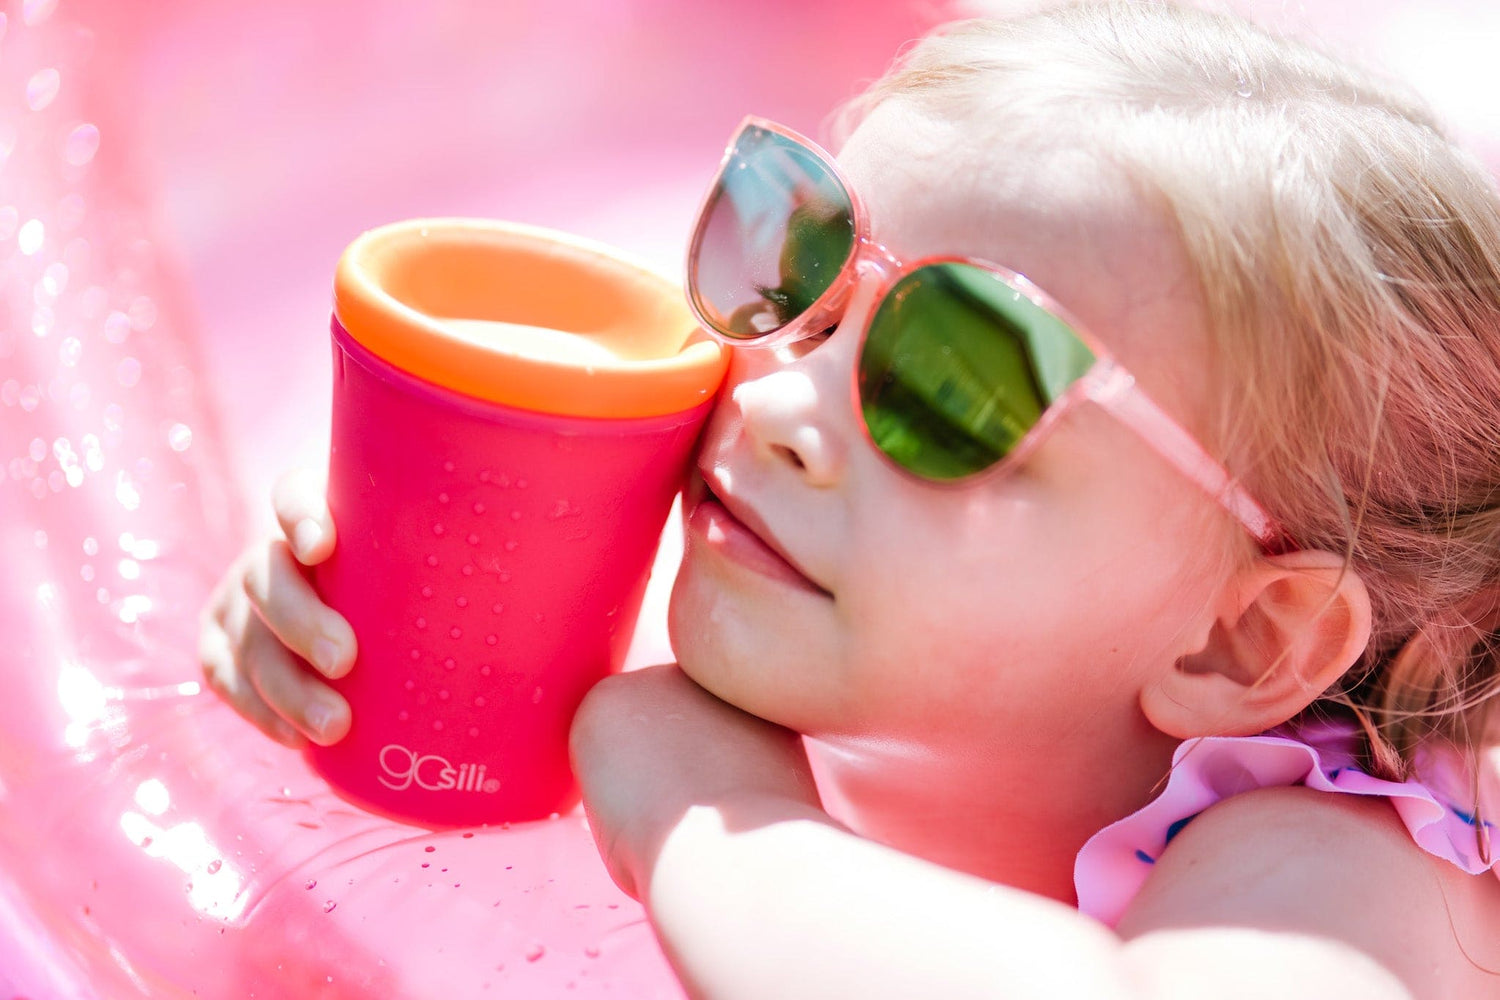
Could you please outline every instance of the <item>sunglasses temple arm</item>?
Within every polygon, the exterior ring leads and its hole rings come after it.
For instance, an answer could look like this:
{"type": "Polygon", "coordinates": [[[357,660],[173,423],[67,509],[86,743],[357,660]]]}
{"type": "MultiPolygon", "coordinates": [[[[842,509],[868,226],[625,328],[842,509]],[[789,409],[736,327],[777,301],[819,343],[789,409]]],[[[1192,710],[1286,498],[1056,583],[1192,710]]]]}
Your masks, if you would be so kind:
{"type": "Polygon", "coordinates": [[[1105,408],[1237,519],[1267,551],[1280,549],[1282,534],[1277,524],[1257,501],[1178,422],[1159,407],[1136,383],[1133,376],[1118,366],[1112,365],[1097,373],[1096,385],[1090,395],[1094,401],[1105,408]]]}

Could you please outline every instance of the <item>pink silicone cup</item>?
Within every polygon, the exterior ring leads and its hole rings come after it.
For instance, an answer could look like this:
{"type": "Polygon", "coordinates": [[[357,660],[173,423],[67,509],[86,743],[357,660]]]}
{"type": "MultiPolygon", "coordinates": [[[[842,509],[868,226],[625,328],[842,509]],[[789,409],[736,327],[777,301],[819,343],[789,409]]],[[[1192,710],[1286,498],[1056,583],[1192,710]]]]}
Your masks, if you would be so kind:
{"type": "Polygon", "coordinates": [[[328,500],[339,538],[335,553],[311,574],[324,600],[350,620],[359,644],[353,671],[333,684],[352,705],[353,729],[336,746],[309,748],[309,761],[343,797],[379,814],[436,828],[544,818],[578,801],[566,751],[570,720],[587,689],[623,663],[664,523],[723,370],[722,351],[695,331],[679,290],[600,247],[549,231],[467,220],[429,220],[384,227],[356,239],[340,262],[333,333],[333,408],[328,500]],[[442,316],[511,321],[610,346],[610,357],[516,340],[499,327],[491,340],[453,337],[442,316]],[[438,383],[449,378],[472,392],[438,383]]]}
{"type": "Polygon", "coordinates": [[[659,536],[709,404],[659,418],[601,419],[538,414],[465,397],[402,373],[361,347],[334,321],[335,398],[328,500],[340,536],[337,551],[313,574],[320,593],[349,620],[359,641],[359,659],[348,677],[334,683],[353,706],[353,729],[340,744],[309,750],[312,763],[346,797],[375,812],[432,826],[455,826],[541,818],[572,806],[577,796],[567,757],[567,730],[587,688],[620,665],[631,637],[659,536]]]}

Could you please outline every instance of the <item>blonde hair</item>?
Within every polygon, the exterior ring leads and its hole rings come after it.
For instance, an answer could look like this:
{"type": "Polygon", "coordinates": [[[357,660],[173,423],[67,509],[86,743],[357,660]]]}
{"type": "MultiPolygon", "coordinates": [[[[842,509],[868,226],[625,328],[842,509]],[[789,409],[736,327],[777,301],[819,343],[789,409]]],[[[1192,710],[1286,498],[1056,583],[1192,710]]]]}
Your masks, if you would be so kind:
{"type": "Polygon", "coordinates": [[[1406,778],[1417,746],[1437,734],[1474,753],[1482,740],[1483,712],[1500,681],[1500,288],[1500,204],[1488,172],[1451,142],[1426,106],[1407,88],[1231,17],[1149,1],[1067,5],[1017,19],[959,21],[922,40],[842,116],[844,130],[885,99],[909,100],[971,122],[1003,124],[1006,144],[1073,137],[1120,163],[1174,222],[1204,291],[1221,396],[1211,439],[1224,442],[1225,459],[1302,547],[1341,552],[1366,585],[1374,607],[1373,637],[1359,664],[1319,703],[1353,710],[1368,736],[1366,765],[1383,777],[1406,778]]]}

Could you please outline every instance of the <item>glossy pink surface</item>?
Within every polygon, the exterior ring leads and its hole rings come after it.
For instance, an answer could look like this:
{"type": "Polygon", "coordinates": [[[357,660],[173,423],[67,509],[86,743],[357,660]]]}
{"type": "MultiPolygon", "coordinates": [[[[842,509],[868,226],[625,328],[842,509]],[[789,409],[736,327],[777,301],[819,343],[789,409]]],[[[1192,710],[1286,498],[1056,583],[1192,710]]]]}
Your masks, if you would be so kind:
{"type": "MultiPolygon", "coordinates": [[[[345,807],[294,753],[271,744],[199,687],[195,618],[210,586],[248,536],[270,525],[266,494],[277,470],[324,461],[328,438],[328,286],[337,254],[358,231],[405,216],[496,216],[578,232],[677,268],[692,212],[736,121],[754,111],[819,137],[825,112],[882,70],[898,45],[942,13],[927,4],[562,0],[486,4],[384,0],[123,3],[118,0],[7,0],[0,32],[0,298],[0,677],[0,998],[175,997],[678,996],[639,908],[610,885],[578,815],[523,826],[433,835],[345,807]]],[[[1494,58],[1500,14],[1487,0],[1264,3],[1250,5],[1269,21],[1335,39],[1413,79],[1486,154],[1499,134],[1494,58]]],[[[658,584],[633,654],[638,663],[666,656],[658,584]]]]}
{"type": "Polygon", "coordinates": [[[349,701],[353,723],[346,737],[330,747],[310,746],[307,758],[344,798],[386,816],[440,829],[541,819],[576,806],[579,793],[567,759],[570,723],[589,688],[623,666],[665,520],[682,485],[710,399],[679,413],[633,418],[587,418],[524,410],[459,394],[408,374],[366,349],[335,318],[332,440],[327,501],[340,539],[332,556],[311,573],[320,595],[352,625],[360,650],[355,669],[331,685],[349,701]]]}

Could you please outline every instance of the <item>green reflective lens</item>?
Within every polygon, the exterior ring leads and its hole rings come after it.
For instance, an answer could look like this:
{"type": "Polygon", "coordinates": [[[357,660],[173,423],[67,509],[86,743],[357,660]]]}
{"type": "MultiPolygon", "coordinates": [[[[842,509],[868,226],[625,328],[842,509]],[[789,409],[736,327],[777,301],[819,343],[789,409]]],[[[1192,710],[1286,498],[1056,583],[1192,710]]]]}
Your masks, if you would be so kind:
{"type": "Polygon", "coordinates": [[[925,265],[901,279],[887,294],[871,321],[859,363],[858,386],[864,419],[874,443],[901,467],[930,480],[954,480],[979,472],[1002,460],[1037,422],[1048,407],[1095,364],[1094,353],[1063,321],[1028,299],[993,272],[960,261],[925,265]]]}

